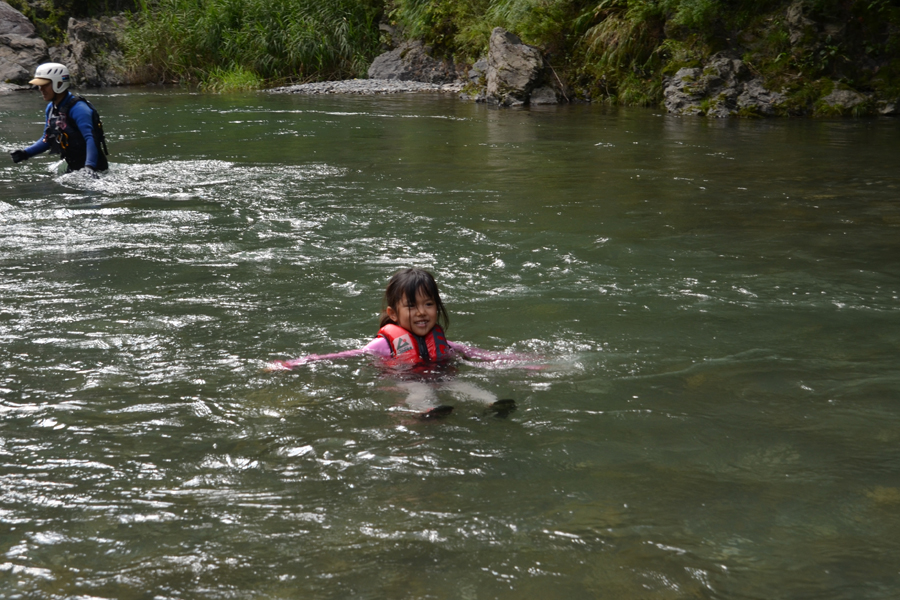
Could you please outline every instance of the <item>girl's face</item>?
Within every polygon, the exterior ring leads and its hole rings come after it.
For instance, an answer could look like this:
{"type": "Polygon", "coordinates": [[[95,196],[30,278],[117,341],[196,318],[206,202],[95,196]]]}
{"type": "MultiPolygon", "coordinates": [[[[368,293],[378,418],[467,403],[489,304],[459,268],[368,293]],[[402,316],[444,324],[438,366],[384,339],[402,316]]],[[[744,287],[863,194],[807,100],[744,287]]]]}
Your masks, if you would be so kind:
{"type": "Polygon", "coordinates": [[[387,314],[397,325],[419,336],[423,336],[429,333],[437,325],[438,313],[437,305],[431,297],[424,294],[422,290],[418,290],[415,303],[409,302],[405,294],[396,307],[387,307],[387,314]]]}

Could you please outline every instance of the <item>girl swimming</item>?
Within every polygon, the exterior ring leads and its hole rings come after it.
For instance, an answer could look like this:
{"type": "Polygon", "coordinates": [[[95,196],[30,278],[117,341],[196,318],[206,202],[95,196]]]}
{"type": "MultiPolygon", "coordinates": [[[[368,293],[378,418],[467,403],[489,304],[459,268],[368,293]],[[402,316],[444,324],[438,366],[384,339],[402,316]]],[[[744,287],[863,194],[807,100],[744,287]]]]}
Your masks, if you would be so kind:
{"type": "Polygon", "coordinates": [[[445,390],[456,396],[466,397],[490,406],[498,415],[504,416],[516,408],[513,400],[497,400],[496,396],[474,385],[446,377],[450,360],[457,355],[470,360],[495,361],[514,361],[523,358],[518,355],[491,352],[448,341],[443,331],[449,324],[449,317],[441,299],[435,279],[430,273],[421,269],[411,268],[399,271],[391,277],[385,291],[379,331],[375,339],[362,348],[322,355],[313,354],[295,359],[270,363],[269,370],[290,369],[316,360],[337,359],[369,354],[379,357],[399,380],[398,385],[407,391],[407,404],[425,419],[445,416],[452,411],[452,406],[437,406],[436,389],[445,390]]]}

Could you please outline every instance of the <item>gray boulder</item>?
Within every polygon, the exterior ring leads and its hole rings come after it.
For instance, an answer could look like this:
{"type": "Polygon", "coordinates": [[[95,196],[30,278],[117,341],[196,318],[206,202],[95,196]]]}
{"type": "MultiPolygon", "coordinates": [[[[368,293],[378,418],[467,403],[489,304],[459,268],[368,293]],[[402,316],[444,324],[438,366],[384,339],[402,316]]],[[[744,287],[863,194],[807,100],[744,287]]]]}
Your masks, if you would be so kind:
{"type": "Polygon", "coordinates": [[[52,47],[49,52],[53,61],[67,65],[74,83],[79,86],[96,87],[115,86],[141,82],[132,77],[125,66],[124,56],[122,51],[126,21],[123,16],[111,17],[105,16],[92,19],[69,19],[67,33],[68,43],[62,46],[52,47]]]}
{"type": "Polygon", "coordinates": [[[784,95],[767,89],[759,78],[753,78],[743,61],[720,53],[712,57],[704,68],[682,68],[673,76],[664,79],[664,103],[668,113],[680,115],[705,115],[711,117],[725,117],[743,114],[774,115],[786,99],[784,95]]]}
{"type": "Polygon", "coordinates": [[[491,34],[489,47],[486,98],[489,103],[494,103],[504,106],[516,106],[528,103],[532,92],[541,81],[545,65],[540,49],[522,43],[518,37],[498,26],[491,34]]]}
{"type": "Polygon", "coordinates": [[[697,115],[702,114],[701,104],[705,96],[706,88],[701,79],[702,72],[700,68],[686,68],[678,69],[675,75],[664,79],[664,104],[669,113],[681,115],[697,115]]]}
{"type": "Polygon", "coordinates": [[[848,110],[866,102],[868,98],[862,94],[849,90],[834,89],[831,93],[823,97],[821,100],[824,104],[830,107],[834,107],[848,110]]]}
{"type": "Polygon", "coordinates": [[[430,50],[421,41],[415,40],[406,42],[397,48],[382,54],[375,58],[367,73],[369,79],[412,81],[436,84],[453,83],[458,79],[456,72],[452,64],[447,61],[440,61],[430,56],[430,50]]]}
{"type": "Polygon", "coordinates": [[[35,28],[28,18],[4,1],[0,1],[0,35],[4,35],[13,34],[27,36],[35,36],[35,28]]]}
{"type": "Polygon", "coordinates": [[[36,36],[34,27],[24,15],[5,2],[0,1],[0,82],[25,84],[30,80],[37,65],[47,61],[49,57],[46,43],[36,36]]]}
{"type": "Polygon", "coordinates": [[[473,101],[481,103],[487,102],[486,91],[488,64],[487,58],[483,57],[473,64],[466,74],[466,81],[462,90],[458,97],[462,100],[473,101]]]}
{"type": "Polygon", "coordinates": [[[795,0],[788,8],[786,12],[785,19],[788,28],[790,44],[793,46],[801,45],[805,40],[811,40],[817,35],[817,28],[816,23],[804,15],[804,5],[802,0],[795,0]]]}
{"type": "Polygon", "coordinates": [[[769,116],[775,115],[779,106],[785,102],[786,98],[783,94],[777,92],[773,92],[764,87],[761,80],[757,79],[752,79],[744,83],[743,90],[739,95],[737,99],[737,107],[739,111],[754,113],[769,116]]]}
{"type": "Polygon", "coordinates": [[[488,62],[487,58],[481,58],[473,64],[472,68],[467,72],[467,77],[470,84],[482,87],[486,85],[488,68],[488,62]]]}

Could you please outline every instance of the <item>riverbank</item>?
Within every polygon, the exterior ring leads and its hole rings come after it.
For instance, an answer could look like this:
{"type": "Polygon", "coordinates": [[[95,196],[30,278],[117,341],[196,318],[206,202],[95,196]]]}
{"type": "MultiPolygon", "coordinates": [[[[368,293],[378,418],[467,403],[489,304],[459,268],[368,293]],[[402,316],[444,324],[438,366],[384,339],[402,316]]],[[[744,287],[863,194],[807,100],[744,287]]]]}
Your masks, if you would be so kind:
{"type": "MultiPolygon", "coordinates": [[[[464,84],[460,82],[445,84],[435,84],[412,81],[386,80],[377,79],[354,79],[350,80],[317,82],[278,87],[265,90],[270,93],[281,93],[310,95],[333,94],[376,95],[408,93],[443,93],[458,94],[463,90],[464,84]]],[[[15,84],[0,83],[0,95],[30,91],[32,87],[15,84]]]]}
{"type": "Polygon", "coordinates": [[[317,82],[278,87],[267,90],[272,93],[285,93],[315,95],[322,94],[343,94],[374,95],[404,93],[460,93],[465,85],[461,82],[445,84],[435,84],[422,82],[378,79],[350,79],[352,80],[317,82]]]}
{"type": "Polygon", "coordinates": [[[425,8],[407,0],[396,0],[388,11],[382,1],[325,0],[316,12],[298,1],[227,3],[222,0],[171,0],[134,9],[133,13],[69,19],[66,34],[44,40],[29,19],[37,18],[24,0],[15,0],[26,16],[0,0],[4,16],[0,32],[0,81],[25,83],[36,65],[49,60],[69,65],[75,85],[89,87],[151,83],[183,83],[210,92],[292,88],[297,93],[390,93],[445,90],[404,83],[396,87],[361,82],[385,55],[404,58],[412,47],[431,67],[413,76],[396,76],[414,83],[459,85],[464,97],[507,105],[580,101],[619,105],[658,106],[673,114],[715,117],[808,116],[896,116],[900,105],[900,7],[888,1],[846,3],[833,0],[771,0],[729,8],[708,0],[606,0],[602,2],[549,0],[539,10],[524,0],[511,0],[503,5],[487,0],[450,0],[425,8]],[[494,32],[500,29],[515,37],[533,71],[515,94],[503,91],[509,81],[499,81],[492,92],[488,68],[494,32]],[[288,86],[293,81],[322,81],[288,86]],[[167,9],[175,18],[160,18],[167,9]]]}
{"type": "Polygon", "coordinates": [[[28,87],[14,84],[4,83],[0,83],[0,95],[9,94],[18,91],[24,91],[30,88],[28,87]]]}

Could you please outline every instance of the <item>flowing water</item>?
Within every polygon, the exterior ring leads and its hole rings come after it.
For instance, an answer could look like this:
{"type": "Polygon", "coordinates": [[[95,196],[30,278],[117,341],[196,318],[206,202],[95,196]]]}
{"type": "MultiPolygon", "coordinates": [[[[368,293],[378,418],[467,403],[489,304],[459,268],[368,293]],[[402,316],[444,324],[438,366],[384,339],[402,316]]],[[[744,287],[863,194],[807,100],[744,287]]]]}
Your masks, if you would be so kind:
{"type": "MultiPolygon", "coordinates": [[[[898,120],[704,120],[590,106],[503,111],[439,96],[321,97],[260,94],[211,96],[154,88],[89,92],[108,129],[111,170],[99,179],[52,173],[52,156],[0,166],[0,598],[479,598],[746,598],[884,599],[900,596],[900,174],[896,166],[898,120]],[[456,411],[440,422],[420,422],[408,410],[402,389],[368,358],[318,362],[289,372],[264,372],[267,361],[359,347],[375,335],[385,281],[403,265],[433,270],[452,319],[448,338],[491,350],[533,353],[540,370],[460,361],[455,381],[517,402],[518,409],[503,420],[474,402],[442,396],[456,411]]],[[[9,153],[40,136],[43,104],[35,93],[0,96],[0,149],[9,153]]]]}

